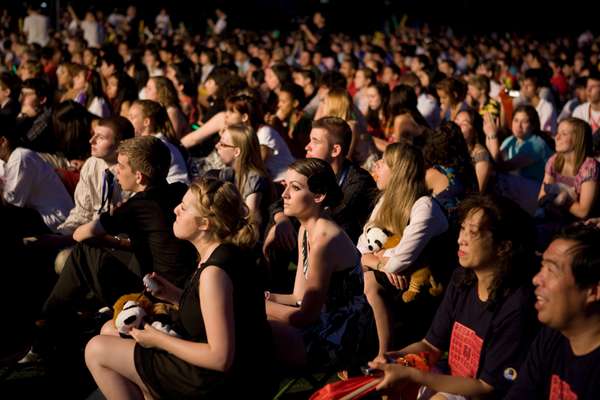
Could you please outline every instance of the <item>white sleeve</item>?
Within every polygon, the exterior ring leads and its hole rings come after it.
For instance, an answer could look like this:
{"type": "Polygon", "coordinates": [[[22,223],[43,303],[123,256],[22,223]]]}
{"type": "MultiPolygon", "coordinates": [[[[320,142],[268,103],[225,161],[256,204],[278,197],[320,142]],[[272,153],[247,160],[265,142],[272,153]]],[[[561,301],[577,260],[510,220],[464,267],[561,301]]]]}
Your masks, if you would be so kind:
{"type": "Polygon", "coordinates": [[[384,257],[390,257],[384,268],[385,272],[392,273],[398,273],[412,265],[418,258],[430,239],[444,232],[448,229],[448,223],[445,215],[438,204],[430,196],[425,196],[418,199],[411,210],[410,221],[404,232],[400,241],[394,248],[389,249],[384,253],[384,257]]]}
{"type": "Polygon", "coordinates": [[[271,130],[272,129],[267,126],[262,126],[257,130],[257,134],[258,140],[260,145],[263,145],[274,151],[276,150],[276,142],[271,130]]]}
{"type": "Polygon", "coordinates": [[[33,180],[36,174],[31,168],[31,164],[28,162],[26,154],[22,153],[19,149],[14,149],[13,154],[5,165],[5,169],[3,193],[4,200],[15,206],[22,207],[26,206],[33,186],[33,180]]]}

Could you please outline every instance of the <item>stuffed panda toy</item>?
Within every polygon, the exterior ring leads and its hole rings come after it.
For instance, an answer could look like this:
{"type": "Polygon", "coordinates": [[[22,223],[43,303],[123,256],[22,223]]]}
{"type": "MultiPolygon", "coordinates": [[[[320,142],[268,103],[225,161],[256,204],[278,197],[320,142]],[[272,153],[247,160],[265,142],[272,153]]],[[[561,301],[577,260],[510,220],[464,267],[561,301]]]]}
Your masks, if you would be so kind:
{"type": "Polygon", "coordinates": [[[376,252],[380,250],[384,247],[390,236],[390,232],[384,229],[377,227],[371,227],[367,229],[366,235],[368,247],[369,251],[376,252]]]}

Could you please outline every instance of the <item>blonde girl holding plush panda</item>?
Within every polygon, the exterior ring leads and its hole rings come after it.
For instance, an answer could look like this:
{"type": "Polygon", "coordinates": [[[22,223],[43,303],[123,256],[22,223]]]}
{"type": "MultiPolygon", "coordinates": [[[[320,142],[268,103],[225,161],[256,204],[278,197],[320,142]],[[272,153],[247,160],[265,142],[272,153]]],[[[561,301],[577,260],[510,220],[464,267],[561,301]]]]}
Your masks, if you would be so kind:
{"type": "Polygon", "coordinates": [[[431,239],[445,232],[449,227],[443,208],[430,196],[425,183],[425,169],[423,156],[419,148],[407,143],[400,142],[388,145],[382,158],[374,166],[378,188],[382,194],[359,238],[357,247],[361,253],[365,280],[365,293],[375,315],[379,345],[379,355],[382,355],[391,348],[394,319],[390,307],[393,300],[408,288],[408,277],[403,274],[407,269],[422,263],[421,253],[431,239]],[[373,252],[368,248],[367,231],[374,227],[385,230],[400,239],[394,247],[373,252]]]}

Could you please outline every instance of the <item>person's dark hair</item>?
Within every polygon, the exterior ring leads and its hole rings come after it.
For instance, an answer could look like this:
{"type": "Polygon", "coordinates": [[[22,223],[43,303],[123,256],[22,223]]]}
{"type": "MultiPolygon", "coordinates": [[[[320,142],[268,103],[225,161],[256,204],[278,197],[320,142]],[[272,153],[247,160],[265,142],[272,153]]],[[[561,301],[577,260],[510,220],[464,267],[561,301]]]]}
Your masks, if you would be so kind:
{"type": "Polygon", "coordinates": [[[417,97],[414,89],[410,86],[403,84],[398,84],[392,91],[390,95],[387,112],[388,116],[393,116],[398,115],[398,111],[403,108],[416,109],[417,107],[417,97]]]}
{"type": "Polygon", "coordinates": [[[339,204],[343,198],[343,194],[338,184],[332,168],[327,162],[316,158],[298,159],[290,165],[289,168],[307,177],[308,187],[311,192],[315,194],[324,194],[325,198],[322,204],[325,207],[333,208],[339,204]]]}
{"type": "Polygon", "coordinates": [[[312,122],[312,127],[313,129],[317,128],[326,130],[333,144],[340,144],[342,153],[344,157],[348,155],[352,138],[352,130],[349,124],[341,118],[335,117],[323,117],[312,122]]]}
{"type": "Polygon", "coordinates": [[[471,123],[475,132],[475,143],[485,146],[485,134],[483,130],[483,118],[479,112],[471,108],[469,108],[459,112],[457,115],[464,113],[468,115],[471,123]]]}
{"type": "Polygon", "coordinates": [[[183,86],[183,93],[193,98],[196,96],[193,80],[193,72],[187,63],[181,62],[175,64],[171,64],[167,67],[173,69],[176,79],[179,84],[183,86]]]}
{"type": "Polygon", "coordinates": [[[326,71],[321,77],[319,83],[319,87],[325,87],[330,90],[337,89],[346,89],[347,81],[345,77],[341,73],[337,71],[326,71]]]}
{"type": "Polygon", "coordinates": [[[200,52],[200,54],[204,54],[208,59],[209,64],[213,65],[216,63],[217,59],[217,55],[215,51],[213,49],[205,47],[200,52]]]}
{"type": "Polygon", "coordinates": [[[166,179],[171,161],[171,154],[167,146],[158,138],[151,136],[142,136],[125,140],[121,142],[118,148],[118,153],[128,156],[130,166],[133,172],[139,172],[147,178],[150,186],[166,182],[166,179]]]}
{"type": "Polygon", "coordinates": [[[597,245],[600,243],[600,230],[593,226],[579,225],[568,226],[555,236],[554,240],[562,239],[575,242],[568,252],[572,257],[571,266],[571,270],[577,286],[582,289],[597,285],[600,281],[600,246],[597,245]]]}
{"type": "Polygon", "coordinates": [[[227,109],[231,109],[243,114],[247,114],[249,119],[249,125],[254,129],[255,133],[264,122],[263,113],[260,102],[253,96],[250,96],[246,94],[239,94],[228,97],[225,103],[227,109]]]}
{"type": "Polygon", "coordinates": [[[539,116],[536,110],[533,106],[528,104],[523,104],[525,105],[520,105],[515,108],[513,112],[513,118],[518,113],[525,113],[528,117],[532,129],[532,133],[540,135],[541,128],[539,116]]]}
{"type": "Polygon", "coordinates": [[[245,87],[245,82],[233,71],[226,67],[220,66],[214,68],[207,77],[207,80],[212,79],[217,86],[217,90],[214,96],[216,101],[224,101],[226,98],[245,87]]]}
{"type": "Polygon", "coordinates": [[[149,78],[149,73],[147,68],[141,61],[136,59],[133,59],[126,63],[126,68],[129,72],[129,69],[133,68],[133,79],[136,85],[138,92],[142,90],[146,85],[149,78]]]}
{"type": "Polygon", "coordinates": [[[119,115],[107,118],[103,118],[98,120],[98,126],[110,128],[114,135],[114,142],[117,146],[121,141],[133,138],[135,136],[134,132],[134,128],[130,121],[126,118],[119,115]]]}
{"type": "Polygon", "coordinates": [[[301,109],[305,104],[305,97],[304,90],[300,86],[294,83],[288,82],[283,84],[280,88],[280,92],[285,92],[290,94],[292,101],[297,100],[301,109]]]}
{"type": "Polygon", "coordinates": [[[82,105],[72,100],[68,100],[60,103],[56,106],[52,113],[52,127],[58,143],[57,149],[68,159],[72,160],[76,159],[80,160],[88,157],[90,152],[89,143],[91,132],[91,124],[95,117],[82,105]]]}
{"type": "Polygon", "coordinates": [[[36,94],[38,98],[42,99],[42,98],[46,99],[46,105],[49,105],[51,102],[51,94],[49,84],[45,80],[38,78],[31,78],[24,81],[22,85],[22,89],[24,88],[33,90],[36,94]]]}
{"type": "Polygon", "coordinates": [[[367,125],[376,129],[382,129],[384,128],[382,124],[388,117],[388,105],[390,94],[389,86],[381,82],[371,83],[368,88],[374,88],[378,93],[381,100],[381,106],[377,109],[372,109],[369,107],[365,118],[366,118],[367,125]],[[381,120],[379,115],[380,111],[383,111],[383,121],[381,120]]]}
{"type": "MultiPolygon", "coordinates": [[[[600,82],[600,71],[599,71],[592,69],[591,69],[588,76],[587,75],[587,80],[593,80],[598,81],[600,82]]],[[[587,81],[586,80],[586,83],[587,85],[587,81]]]]}
{"type": "Polygon", "coordinates": [[[115,51],[106,51],[102,56],[99,63],[105,62],[108,66],[114,66],[115,70],[115,72],[118,71],[122,71],[124,66],[123,59],[120,54],[115,51]]]}
{"type": "Polygon", "coordinates": [[[449,168],[453,168],[468,192],[472,188],[477,187],[477,180],[466,142],[459,126],[454,123],[449,121],[444,123],[437,129],[430,132],[425,139],[425,144],[423,148],[423,152],[426,164],[426,168],[431,168],[435,165],[440,165],[449,168]]]}
{"type": "Polygon", "coordinates": [[[290,66],[286,64],[276,64],[271,67],[270,67],[273,72],[277,77],[281,85],[285,83],[293,82],[292,81],[292,71],[290,66]]]}
{"type": "Polygon", "coordinates": [[[4,72],[0,74],[0,88],[5,89],[10,89],[10,98],[15,101],[18,99],[19,95],[20,81],[17,77],[13,75],[8,72],[4,72]]]}
{"type": "Polygon", "coordinates": [[[110,100],[111,105],[112,109],[115,114],[120,114],[122,106],[124,102],[131,102],[135,101],[138,97],[138,92],[135,81],[128,75],[122,71],[118,71],[111,76],[117,79],[118,84],[117,89],[117,93],[115,98],[110,100]]]}
{"type": "MultiPolygon", "coordinates": [[[[459,219],[461,223],[470,215],[480,210],[483,212],[481,232],[490,232],[498,253],[494,260],[497,266],[496,272],[489,288],[490,293],[488,303],[488,307],[492,308],[511,291],[529,283],[535,272],[535,238],[536,234],[533,222],[530,216],[516,204],[507,198],[499,196],[477,194],[469,197],[462,201],[458,208],[459,219]]],[[[470,286],[476,284],[476,275],[471,269],[463,269],[461,285],[470,286]]]]}

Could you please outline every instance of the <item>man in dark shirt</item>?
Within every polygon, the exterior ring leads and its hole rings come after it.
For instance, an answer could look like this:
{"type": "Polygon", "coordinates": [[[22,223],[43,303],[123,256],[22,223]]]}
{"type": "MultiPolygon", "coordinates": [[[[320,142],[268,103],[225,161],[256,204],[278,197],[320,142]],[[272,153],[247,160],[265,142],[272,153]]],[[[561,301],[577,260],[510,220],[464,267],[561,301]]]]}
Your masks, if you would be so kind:
{"type": "Polygon", "coordinates": [[[543,255],[541,271],[533,278],[536,289],[536,307],[539,321],[546,325],[532,344],[526,361],[518,373],[516,382],[506,399],[542,399],[559,400],[596,399],[600,398],[600,246],[600,231],[594,228],[582,226],[569,228],[554,239],[543,255]]]}
{"type": "MultiPolygon", "coordinates": [[[[374,207],[377,194],[377,189],[375,181],[369,173],[351,162],[347,158],[352,136],[351,128],[345,120],[335,117],[325,117],[313,122],[309,143],[306,147],[306,157],[322,159],[331,165],[343,193],[343,198],[341,203],[330,212],[334,221],[344,229],[352,241],[356,243],[374,207]]],[[[297,242],[297,234],[290,221],[283,213],[282,201],[280,198],[272,208],[274,224],[268,231],[263,248],[264,255],[272,262],[274,254],[296,254],[293,250],[297,242]]],[[[287,267],[290,259],[283,263],[287,267]]]]}
{"type": "Polygon", "coordinates": [[[122,189],[136,194],[111,214],[106,212],[97,219],[81,226],[74,231],[73,238],[79,242],[67,261],[58,281],[44,306],[44,315],[62,311],[82,295],[91,291],[103,305],[111,305],[119,296],[131,292],[144,290],[140,280],[144,274],[155,271],[176,285],[181,285],[195,266],[196,253],[189,243],[175,238],[171,227],[175,218],[173,210],[180,202],[187,189],[186,185],[179,183],[167,184],[165,180],[170,163],[170,152],[160,140],[153,137],[138,137],[121,142],[118,151],[117,178],[122,189]],[[104,237],[108,234],[112,236],[126,234],[132,251],[119,250],[108,248],[89,239],[104,237]]]}
{"type": "Polygon", "coordinates": [[[22,86],[20,99],[21,109],[16,121],[16,128],[22,142],[22,146],[31,150],[44,153],[54,153],[56,150],[56,139],[53,132],[51,117],[52,113],[50,88],[44,80],[37,78],[26,79],[22,86]]]}

